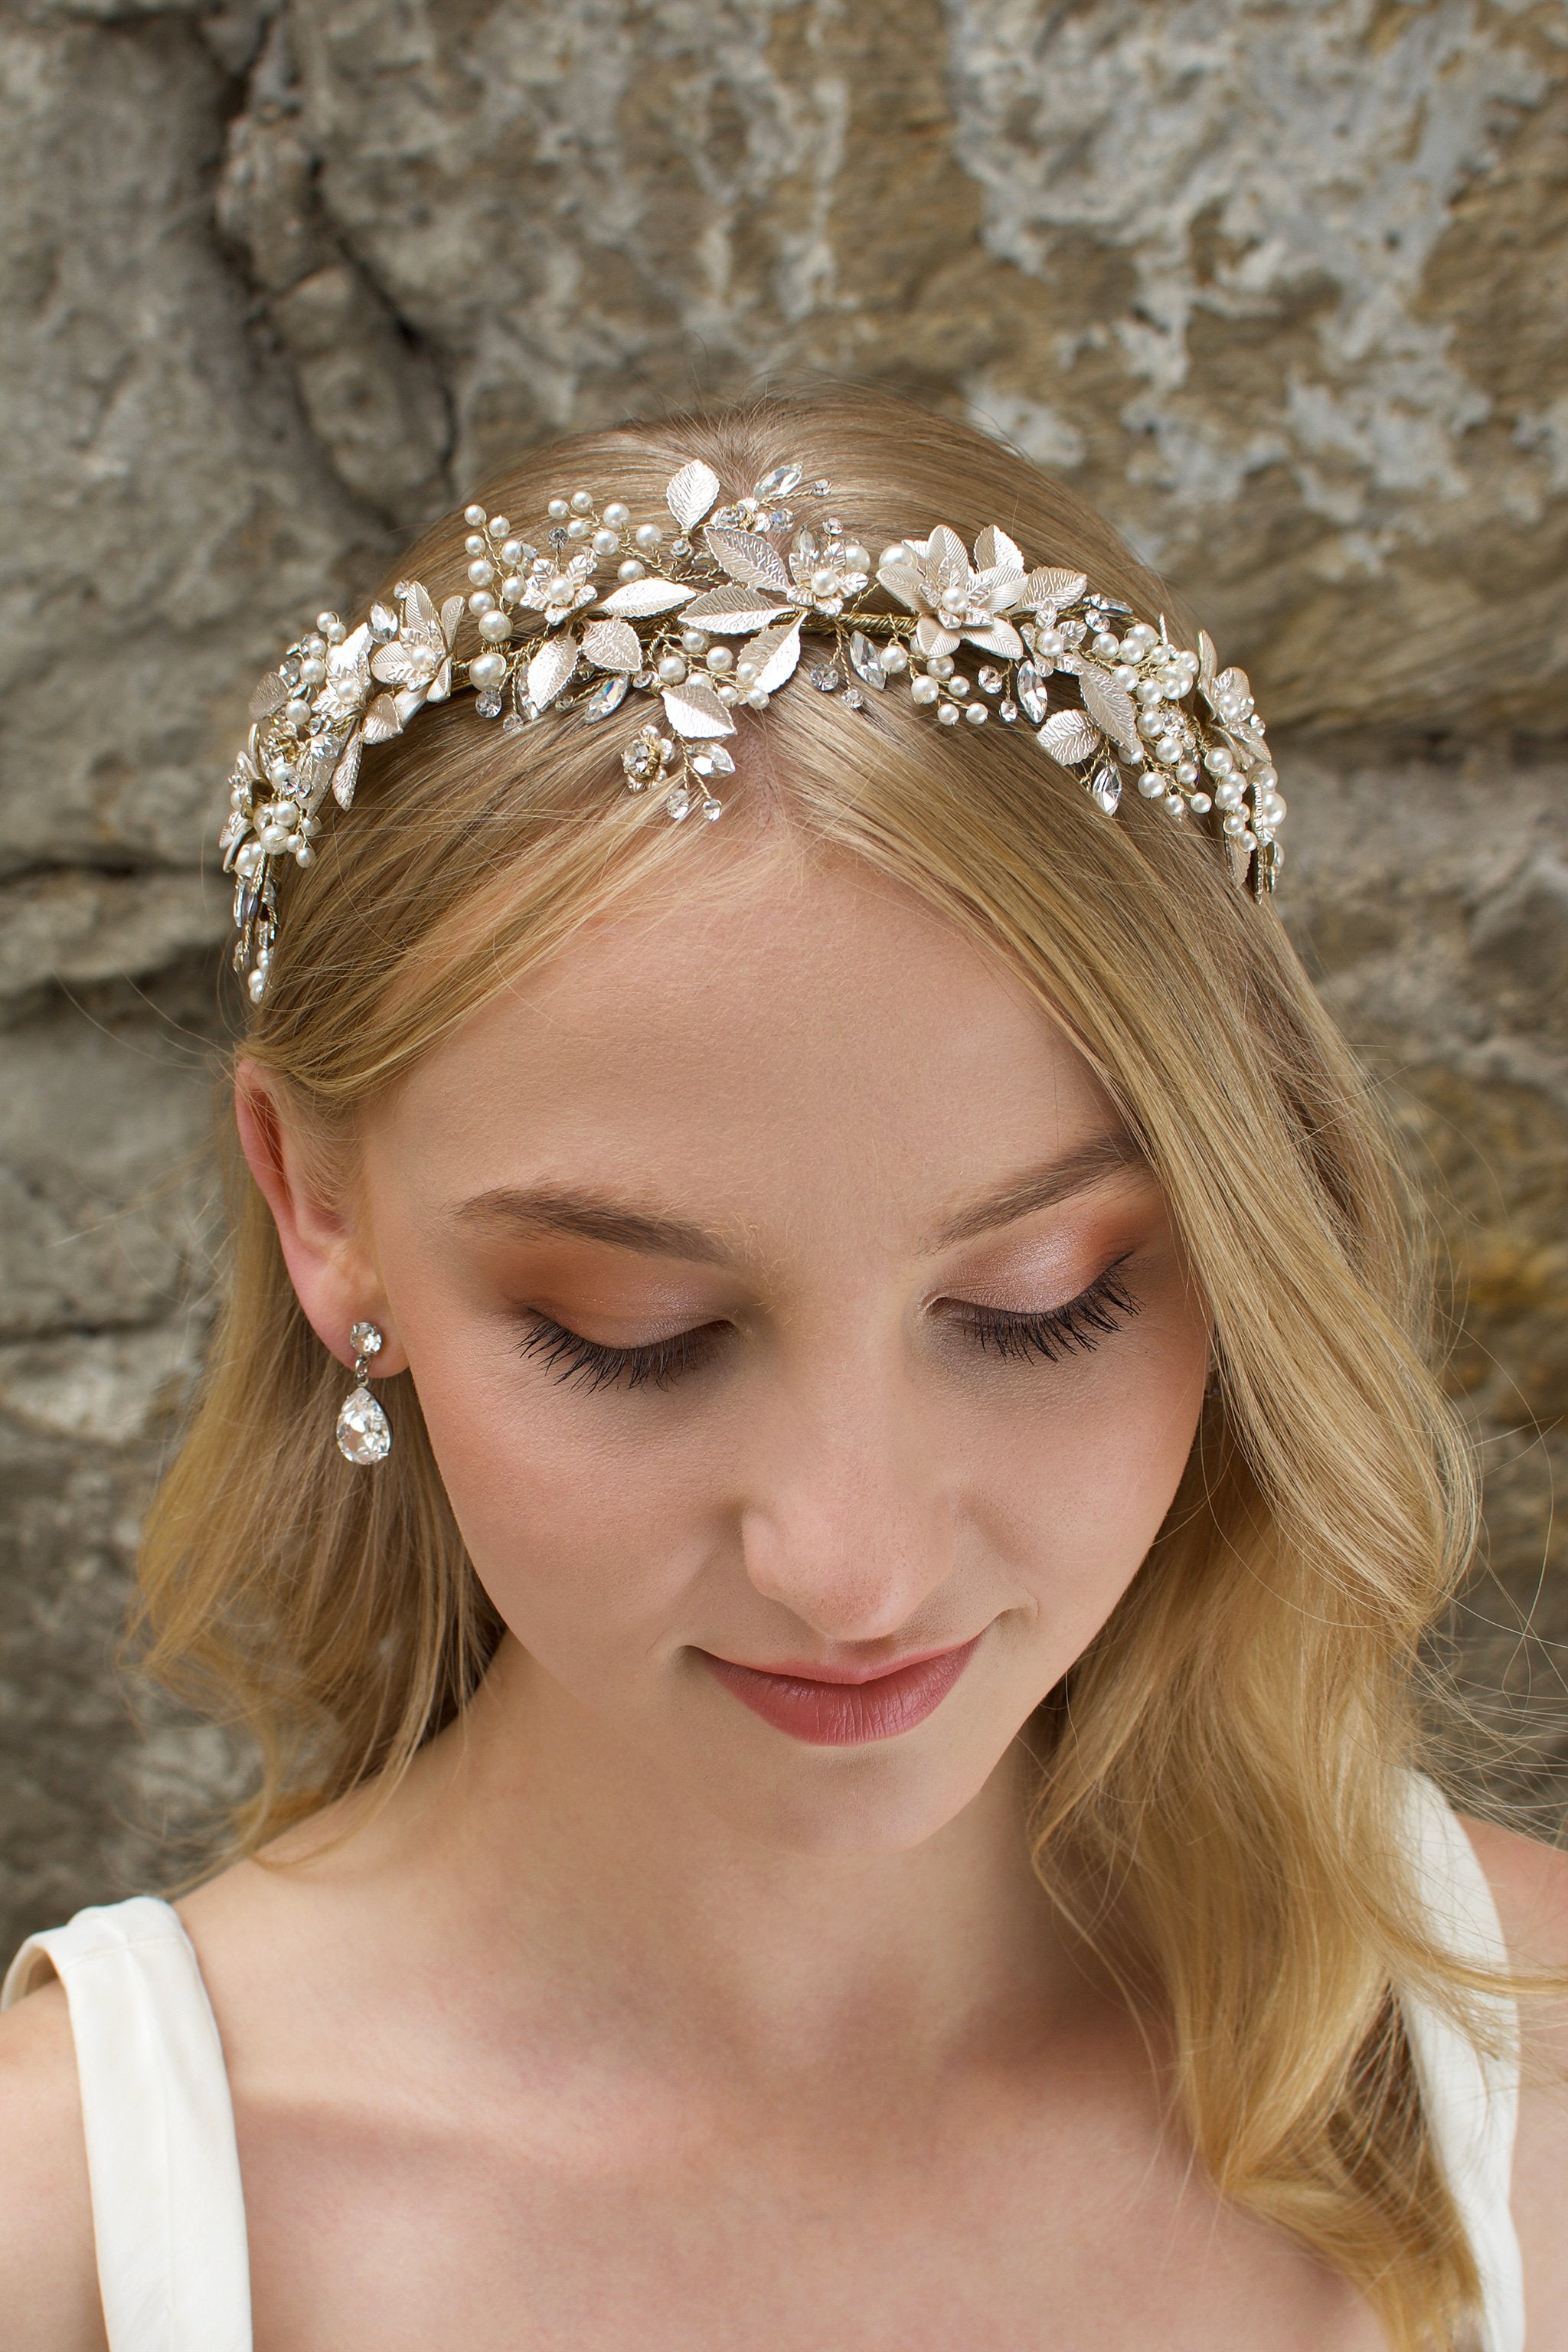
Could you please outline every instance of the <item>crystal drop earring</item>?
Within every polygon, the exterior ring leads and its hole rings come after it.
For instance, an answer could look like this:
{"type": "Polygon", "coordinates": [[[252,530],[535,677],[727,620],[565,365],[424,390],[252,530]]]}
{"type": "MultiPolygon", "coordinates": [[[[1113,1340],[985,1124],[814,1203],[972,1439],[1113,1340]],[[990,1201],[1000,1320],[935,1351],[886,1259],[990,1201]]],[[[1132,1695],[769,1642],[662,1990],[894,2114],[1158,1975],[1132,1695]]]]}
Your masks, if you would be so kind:
{"type": "Polygon", "coordinates": [[[370,1466],[386,1458],[392,1444],[391,1428],[384,1411],[368,1387],[371,1360],[380,1352],[384,1341],[380,1328],[372,1322],[361,1321],[352,1327],[350,1338],[356,1353],[354,1373],[357,1385],[342,1404],[336,1425],[337,1446],[347,1460],[359,1466],[370,1466]]]}

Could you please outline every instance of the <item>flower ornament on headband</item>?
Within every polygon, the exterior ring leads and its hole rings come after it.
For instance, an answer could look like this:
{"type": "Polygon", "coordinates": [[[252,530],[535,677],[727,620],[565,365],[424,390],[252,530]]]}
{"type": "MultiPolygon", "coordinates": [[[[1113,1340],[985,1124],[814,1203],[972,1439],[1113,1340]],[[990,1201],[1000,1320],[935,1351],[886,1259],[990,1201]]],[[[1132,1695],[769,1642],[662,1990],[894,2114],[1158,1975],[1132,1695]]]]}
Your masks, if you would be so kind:
{"type": "Polygon", "coordinates": [[[671,820],[722,814],[713,786],[736,770],[726,739],[797,676],[868,718],[893,686],[946,727],[992,725],[1031,732],[1052,760],[1080,772],[1095,803],[1113,817],[1126,782],[1174,819],[1213,823],[1237,876],[1260,898],[1274,887],[1284,805],[1244,671],[1219,668],[1206,634],[1191,653],[1073,569],[1031,565],[999,527],[983,530],[972,551],[944,524],[870,554],[826,508],[829,487],[792,461],[773,467],[745,497],[723,506],[718,475],[693,460],[667,485],[667,520],[634,522],[627,505],[580,489],[551,499],[539,546],[478,505],[466,509],[468,591],[437,603],[418,581],[405,581],[353,631],[327,612],[262,680],[250,702],[251,733],[234,767],[219,848],[237,878],[235,963],[257,1002],[265,992],[277,926],[277,866],[286,857],[309,865],[327,794],[350,810],[364,750],[398,735],[424,707],[471,688],[478,714],[516,735],[563,711],[596,725],[638,696],[651,714],[619,753],[630,790],[658,789],[671,820]],[[805,638],[826,641],[803,663],[805,638]]]}

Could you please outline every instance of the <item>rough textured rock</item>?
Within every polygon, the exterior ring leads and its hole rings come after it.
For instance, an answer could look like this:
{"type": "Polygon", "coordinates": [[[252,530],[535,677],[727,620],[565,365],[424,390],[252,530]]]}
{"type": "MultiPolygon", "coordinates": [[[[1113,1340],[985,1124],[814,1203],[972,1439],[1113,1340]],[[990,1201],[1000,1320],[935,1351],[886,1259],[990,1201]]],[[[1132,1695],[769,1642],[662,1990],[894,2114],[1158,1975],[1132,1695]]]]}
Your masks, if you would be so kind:
{"type": "Polygon", "coordinates": [[[167,1717],[138,1731],[108,1665],[140,1509],[199,1352],[213,1218],[201,1150],[218,1037],[210,982],[226,900],[206,860],[216,785],[247,683],[300,615],[353,597],[393,545],[508,449],[569,425],[817,370],[882,380],[989,423],[1099,499],[1253,671],[1293,799],[1289,910],[1326,993],[1395,1087],[1463,1314],[1451,1366],[1487,1450],[1492,1571],[1457,1628],[1473,1686],[1519,1694],[1529,1747],[1494,1785],[1549,1798],[1568,1733],[1554,1697],[1568,1604],[1549,1504],[1568,1398],[1568,771],[1562,766],[1568,652],[1557,586],[1568,538],[1568,37],[1559,8],[1530,0],[564,0],[546,12],[515,0],[0,0],[0,1937],[147,1873],[159,1838],[230,1769],[219,1743],[167,1717]]]}

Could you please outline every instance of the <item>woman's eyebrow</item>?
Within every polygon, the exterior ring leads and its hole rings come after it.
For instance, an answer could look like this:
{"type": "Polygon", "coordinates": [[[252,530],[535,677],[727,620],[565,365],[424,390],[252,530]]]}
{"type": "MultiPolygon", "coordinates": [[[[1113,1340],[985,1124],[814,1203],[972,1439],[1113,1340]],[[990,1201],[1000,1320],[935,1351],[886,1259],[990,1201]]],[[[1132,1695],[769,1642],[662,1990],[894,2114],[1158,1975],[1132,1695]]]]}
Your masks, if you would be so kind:
{"type": "Polygon", "coordinates": [[[527,1234],[571,1234],[577,1241],[604,1242],[616,1249],[640,1250],[648,1256],[696,1258],[714,1266],[732,1265],[735,1254],[721,1235],[660,1212],[634,1208],[629,1202],[563,1184],[535,1184],[519,1187],[504,1184],[460,1202],[453,1213],[466,1224],[510,1225],[527,1234]]]}
{"type": "Polygon", "coordinates": [[[1011,1177],[953,1212],[937,1228],[926,1246],[932,1252],[952,1248],[954,1242],[965,1242],[1033,1214],[1037,1209],[1049,1209],[1127,1168],[1145,1168],[1148,1164],[1130,1135],[1111,1127],[1060,1156],[1011,1177]]]}
{"type": "MultiPolygon", "coordinates": [[[[604,1193],[562,1184],[501,1185],[460,1202],[452,1213],[464,1224],[505,1225],[530,1235],[563,1234],[655,1257],[684,1257],[709,1265],[733,1265],[736,1251],[724,1235],[658,1211],[640,1209],[604,1193]]],[[[1142,1157],[1127,1136],[1114,1131],[1096,1136],[1058,1158],[1023,1171],[950,1214],[925,1244],[930,1254],[1068,1200],[1121,1169],[1142,1167],[1142,1157]]]]}

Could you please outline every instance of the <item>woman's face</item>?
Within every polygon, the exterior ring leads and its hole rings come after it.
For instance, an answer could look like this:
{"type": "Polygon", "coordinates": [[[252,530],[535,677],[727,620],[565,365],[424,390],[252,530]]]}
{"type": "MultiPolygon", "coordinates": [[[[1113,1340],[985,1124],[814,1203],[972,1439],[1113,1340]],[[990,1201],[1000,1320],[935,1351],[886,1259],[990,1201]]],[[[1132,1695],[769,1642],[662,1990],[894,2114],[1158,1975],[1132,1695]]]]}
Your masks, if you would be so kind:
{"type": "Polygon", "coordinates": [[[409,1362],[453,1508],[484,1586],[527,1657],[535,1694],[621,1751],[620,1762],[775,1844],[816,1852],[897,1850],[929,1837],[974,1797],[1030,1715],[1103,1624],[1159,1529],[1189,1454],[1205,1381],[1209,1328],[1155,1185],[1131,1155],[1083,1060],[1013,977],[950,924],[867,867],[739,843],[711,845],[722,866],[597,929],[475,1016],[423,1063],[368,1122],[358,1237],[381,1288],[390,1369],[409,1362]]]}

